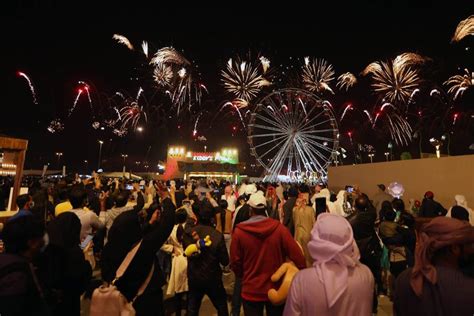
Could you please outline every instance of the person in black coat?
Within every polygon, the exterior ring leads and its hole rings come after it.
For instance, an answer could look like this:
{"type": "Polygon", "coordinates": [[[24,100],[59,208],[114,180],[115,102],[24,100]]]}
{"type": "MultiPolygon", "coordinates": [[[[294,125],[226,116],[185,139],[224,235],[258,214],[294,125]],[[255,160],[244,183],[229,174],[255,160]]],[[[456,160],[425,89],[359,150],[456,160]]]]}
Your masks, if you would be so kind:
{"type": "Polygon", "coordinates": [[[447,210],[438,202],[434,200],[434,196],[433,192],[429,191],[427,191],[424,196],[420,209],[419,214],[420,217],[427,217],[431,218],[439,216],[444,216],[447,214],[447,210]]]}
{"type": "Polygon", "coordinates": [[[129,251],[141,240],[142,242],[135,256],[124,274],[115,284],[122,294],[130,301],[134,299],[140,287],[146,279],[154,263],[154,271],[150,281],[143,294],[136,299],[133,305],[138,316],[143,315],[164,315],[162,287],[165,283],[164,277],[157,261],[156,254],[163,244],[168,238],[173,228],[175,220],[175,207],[166,188],[161,188],[158,192],[161,202],[161,206],[154,204],[149,208],[153,214],[150,219],[134,210],[124,212],[115,219],[108,235],[108,241],[103,250],[101,265],[102,276],[105,281],[110,282],[114,280],[116,271],[129,251]]]}
{"type": "MultiPolygon", "coordinates": [[[[368,266],[371,271],[378,286],[380,289],[381,283],[381,271],[380,260],[382,247],[381,246],[375,232],[375,224],[377,217],[376,211],[365,194],[360,194],[355,201],[355,212],[347,218],[352,227],[354,238],[355,239],[360,252],[360,262],[368,266]]],[[[378,297],[374,288],[373,313],[377,313],[378,297]]]]}
{"type": "Polygon", "coordinates": [[[79,245],[80,241],[81,223],[77,215],[71,212],[65,212],[49,223],[47,230],[49,238],[49,243],[39,261],[39,275],[42,283],[45,289],[45,296],[51,311],[53,315],[80,315],[80,297],[88,285],[92,275],[92,270],[90,265],[85,259],[84,254],[79,245]]]}
{"type": "Polygon", "coordinates": [[[24,216],[8,222],[7,222],[0,236],[4,241],[5,252],[0,254],[0,315],[4,316],[43,315],[51,315],[44,300],[43,290],[39,283],[36,271],[33,265],[33,262],[44,245],[44,225],[33,216],[24,216]]]}
{"type": "Polygon", "coordinates": [[[198,316],[203,296],[207,294],[217,311],[219,316],[224,316],[228,315],[226,297],[226,293],[223,285],[221,265],[226,267],[229,263],[229,258],[222,232],[221,234],[211,226],[211,221],[215,214],[215,210],[207,199],[199,203],[199,224],[193,227],[186,227],[183,242],[184,249],[190,245],[196,243],[197,239],[203,239],[208,235],[213,243],[210,246],[203,249],[198,254],[188,257],[188,282],[189,286],[188,299],[188,316],[198,316]]]}

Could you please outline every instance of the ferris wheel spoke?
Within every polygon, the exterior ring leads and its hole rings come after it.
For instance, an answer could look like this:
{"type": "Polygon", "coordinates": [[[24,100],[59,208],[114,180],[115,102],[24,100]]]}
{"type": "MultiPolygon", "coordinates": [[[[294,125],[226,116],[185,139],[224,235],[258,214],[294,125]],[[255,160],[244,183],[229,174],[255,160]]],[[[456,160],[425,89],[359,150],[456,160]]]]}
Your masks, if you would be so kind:
{"type": "Polygon", "coordinates": [[[311,139],[307,138],[303,136],[300,136],[302,140],[319,148],[320,149],[325,151],[332,155],[333,151],[332,149],[325,146],[311,139]]]}
{"type": "Polygon", "coordinates": [[[281,128],[282,123],[281,122],[272,120],[273,119],[275,118],[275,116],[272,112],[270,117],[272,118],[272,119],[269,118],[261,115],[257,113],[255,113],[255,117],[268,123],[272,125],[277,128],[281,128]]]}
{"type": "MultiPolygon", "coordinates": [[[[322,115],[326,113],[324,112],[326,111],[322,110],[310,119],[306,121],[302,121],[300,125],[297,127],[301,128],[304,128],[310,124],[315,120],[321,116],[322,115]]],[[[312,108],[310,112],[311,112],[317,108],[315,107],[312,108]]],[[[310,114],[309,112],[308,117],[310,114]]]]}
{"type": "Polygon", "coordinates": [[[260,129],[273,131],[280,132],[282,131],[281,128],[279,128],[268,126],[263,125],[259,124],[249,124],[249,126],[251,126],[255,128],[259,128],[260,129]]]}
{"type": "Polygon", "coordinates": [[[285,117],[284,114],[284,112],[282,112],[281,107],[276,104],[272,98],[269,99],[270,107],[275,111],[273,114],[278,121],[281,122],[282,125],[288,128],[290,127],[289,123],[285,117]]]}
{"type": "Polygon", "coordinates": [[[315,156],[316,155],[322,159],[323,161],[327,159],[323,156],[321,154],[318,150],[314,148],[310,145],[309,144],[305,144],[305,145],[309,150],[304,151],[309,155],[311,162],[316,166],[317,164],[317,170],[310,170],[313,171],[319,171],[324,169],[319,162],[319,158],[318,160],[315,156]]]}
{"type": "Polygon", "coordinates": [[[270,119],[257,114],[261,119],[266,121],[267,122],[280,128],[287,127],[289,127],[287,125],[279,114],[275,111],[271,105],[266,106],[262,104],[263,109],[264,111],[268,116],[274,120],[274,122],[270,119]],[[269,108],[267,107],[269,107],[274,110],[269,110],[269,108]]]}
{"type": "Polygon", "coordinates": [[[264,157],[273,150],[278,147],[284,142],[285,142],[285,139],[284,139],[280,141],[275,145],[268,150],[263,154],[259,157],[262,158],[264,157]]]}
{"type": "MultiPolygon", "coordinates": [[[[306,170],[308,170],[308,168],[311,168],[311,171],[313,171],[311,166],[310,162],[305,155],[305,150],[303,150],[303,146],[299,144],[298,139],[295,139],[295,142],[296,148],[299,154],[301,159],[303,160],[303,164],[304,164],[306,170]]],[[[301,169],[300,170],[301,172],[301,169]]]]}
{"type": "Polygon", "coordinates": [[[273,159],[272,164],[270,168],[270,173],[273,174],[278,175],[280,172],[283,166],[285,158],[289,149],[289,145],[291,144],[291,138],[289,138],[288,140],[287,138],[285,145],[280,148],[276,155],[273,159]]]}
{"type": "MultiPolygon", "coordinates": [[[[307,151],[311,151],[317,156],[324,161],[325,160],[327,160],[327,157],[324,156],[321,152],[321,151],[314,147],[313,146],[313,145],[317,147],[325,150],[331,154],[332,154],[332,151],[331,151],[317,143],[310,140],[308,140],[302,139],[305,141],[305,145],[307,146],[309,150],[307,151]]],[[[316,159],[314,156],[315,160],[317,160],[319,159],[316,159]]]]}
{"type": "Polygon", "coordinates": [[[259,134],[248,136],[249,137],[253,139],[253,138],[270,137],[278,136],[283,135],[289,135],[286,133],[280,132],[282,133],[271,133],[263,134],[259,134]]]}
{"type": "Polygon", "coordinates": [[[306,137],[310,139],[325,141],[329,142],[333,142],[335,141],[331,138],[320,136],[307,134],[303,136],[306,137]]]}
{"type": "Polygon", "coordinates": [[[282,135],[284,136],[280,136],[265,142],[257,145],[253,147],[256,148],[267,145],[278,140],[287,136],[288,135],[282,135]]]}

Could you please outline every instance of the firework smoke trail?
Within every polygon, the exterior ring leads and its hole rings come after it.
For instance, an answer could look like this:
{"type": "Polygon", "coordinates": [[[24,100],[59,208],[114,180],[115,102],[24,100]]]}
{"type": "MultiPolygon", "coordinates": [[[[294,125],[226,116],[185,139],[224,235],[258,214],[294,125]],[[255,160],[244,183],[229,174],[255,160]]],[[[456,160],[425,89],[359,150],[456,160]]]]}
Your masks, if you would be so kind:
{"type": "Polygon", "coordinates": [[[83,90],[84,90],[88,98],[88,101],[93,115],[94,117],[93,109],[93,105],[90,93],[90,87],[86,82],[82,81],[78,81],[78,84],[83,86],[83,90]]]}
{"type": "Polygon", "coordinates": [[[148,56],[149,49],[148,51],[148,43],[147,41],[143,41],[141,46],[142,48],[142,50],[145,56],[148,58],[149,54],[148,56]]]}
{"type": "Polygon", "coordinates": [[[471,73],[468,69],[464,69],[465,73],[464,75],[455,75],[451,77],[446,81],[445,80],[444,85],[450,86],[448,90],[448,93],[452,95],[454,94],[453,100],[457,100],[458,96],[462,96],[465,91],[469,88],[473,86],[474,86],[474,72],[471,73]]]}
{"type": "Polygon", "coordinates": [[[203,83],[199,84],[199,87],[205,90],[207,92],[205,93],[209,93],[207,87],[203,84],[201,84],[203,83]]]}
{"type": "Polygon", "coordinates": [[[37,105],[38,103],[36,93],[33,85],[30,79],[24,72],[19,71],[18,70],[17,75],[24,78],[27,82],[32,95],[33,103],[37,105]]]}
{"type": "Polygon", "coordinates": [[[76,97],[72,107],[69,112],[68,117],[72,114],[75,109],[75,108],[80,97],[83,92],[83,90],[84,89],[80,88],[78,89],[78,93],[76,97]]]}
{"type": "Polygon", "coordinates": [[[134,50],[134,48],[130,41],[125,36],[118,34],[114,34],[112,38],[117,41],[117,42],[126,46],[127,46],[128,49],[133,50],[134,50]]]}
{"type": "Polygon", "coordinates": [[[372,128],[374,128],[378,119],[381,114],[381,112],[377,112],[374,120],[372,126],[372,128]]]}
{"type": "Polygon", "coordinates": [[[117,92],[114,94],[120,96],[124,101],[125,99],[124,95],[120,92],[117,92]]]}
{"type": "Polygon", "coordinates": [[[436,89],[432,89],[430,92],[430,97],[433,97],[435,94],[440,95],[440,91],[436,89]]]}
{"type": "Polygon", "coordinates": [[[307,117],[307,115],[308,115],[304,104],[302,100],[300,99],[302,98],[298,98],[298,100],[299,100],[305,114],[305,117],[307,117]]]}
{"type": "Polygon", "coordinates": [[[368,111],[366,110],[362,111],[365,113],[369,120],[372,125],[374,123],[372,117],[368,111]]]}
{"type": "Polygon", "coordinates": [[[380,111],[382,111],[388,106],[394,109],[395,110],[397,109],[390,103],[387,102],[385,103],[381,106],[380,111]]]}
{"type": "Polygon", "coordinates": [[[197,126],[200,118],[203,112],[200,112],[195,122],[193,132],[193,136],[196,136],[198,131],[197,130],[197,126]]]}
{"type": "Polygon", "coordinates": [[[267,108],[271,110],[271,111],[275,113],[275,111],[272,106],[268,105],[267,104],[267,108]]]}
{"type": "Polygon", "coordinates": [[[342,74],[338,77],[338,81],[336,85],[340,90],[345,89],[345,91],[347,91],[353,86],[357,83],[357,78],[352,73],[348,72],[342,74]]]}
{"type": "Polygon", "coordinates": [[[346,114],[348,110],[353,110],[352,104],[350,104],[346,106],[341,116],[340,121],[342,121],[346,114]]]}
{"type": "Polygon", "coordinates": [[[474,35],[474,15],[470,15],[467,19],[461,21],[458,25],[452,38],[451,42],[458,42],[464,38],[465,37],[470,35],[474,35]]]}
{"type": "Polygon", "coordinates": [[[456,113],[453,115],[453,119],[452,126],[454,126],[455,125],[458,117],[458,113],[456,113]]]}
{"type": "Polygon", "coordinates": [[[238,106],[232,102],[227,102],[223,105],[222,109],[223,108],[228,105],[235,108],[238,114],[242,124],[245,129],[246,127],[246,126],[243,118],[238,106]]]}
{"type": "Polygon", "coordinates": [[[139,102],[138,101],[141,95],[144,91],[142,88],[143,87],[140,87],[137,94],[135,101],[135,102],[139,102]]]}
{"type": "Polygon", "coordinates": [[[413,101],[414,96],[418,93],[419,93],[420,89],[419,88],[415,88],[417,89],[414,89],[410,96],[408,103],[412,103],[413,101]]]}
{"type": "Polygon", "coordinates": [[[329,108],[333,109],[333,107],[331,103],[327,100],[324,100],[322,103],[323,106],[329,106],[329,108]]]}
{"type": "Polygon", "coordinates": [[[301,76],[303,83],[304,87],[308,90],[314,93],[315,92],[320,93],[324,91],[328,91],[334,94],[333,90],[331,89],[329,85],[334,79],[335,72],[332,65],[328,63],[325,59],[320,59],[316,58],[311,61],[310,62],[309,57],[305,57],[305,63],[301,76]]]}

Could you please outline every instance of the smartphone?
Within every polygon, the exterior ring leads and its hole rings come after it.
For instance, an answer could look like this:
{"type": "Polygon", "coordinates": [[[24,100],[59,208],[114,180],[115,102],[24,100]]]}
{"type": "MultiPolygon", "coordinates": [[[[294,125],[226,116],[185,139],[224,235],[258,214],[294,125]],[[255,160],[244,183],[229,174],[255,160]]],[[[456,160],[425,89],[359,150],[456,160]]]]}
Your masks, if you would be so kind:
{"type": "Polygon", "coordinates": [[[127,184],[125,187],[126,190],[133,190],[133,185],[131,184],[127,184]]]}
{"type": "Polygon", "coordinates": [[[140,185],[140,189],[143,190],[144,190],[145,186],[144,185],[140,185]]]}
{"type": "Polygon", "coordinates": [[[345,188],[348,193],[352,193],[353,191],[353,187],[351,186],[346,186],[346,188],[345,188]]]}
{"type": "Polygon", "coordinates": [[[80,246],[81,249],[85,249],[88,244],[92,241],[93,237],[93,235],[87,235],[81,243],[80,246]]]}

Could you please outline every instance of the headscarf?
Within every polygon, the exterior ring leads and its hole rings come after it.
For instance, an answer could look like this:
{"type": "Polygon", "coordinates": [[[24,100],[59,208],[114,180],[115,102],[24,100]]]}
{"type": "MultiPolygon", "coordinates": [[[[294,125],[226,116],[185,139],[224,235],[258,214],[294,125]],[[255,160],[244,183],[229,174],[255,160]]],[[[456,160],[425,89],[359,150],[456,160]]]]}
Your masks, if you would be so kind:
{"type": "Polygon", "coordinates": [[[314,261],[313,265],[316,269],[317,276],[324,286],[328,307],[331,308],[348,287],[349,269],[354,267],[359,264],[360,253],[353,236],[353,232],[351,226],[347,220],[340,216],[328,213],[322,213],[318,218],[311,232],[311,240],[308,244],[308,249],[310,254],[314,261]]]}
{"type": "Polygon", "coordinates": [[[48,235],[49,239],[49,244],[57,246],[61,248],[68,248],[75,247],[79,246],[80,242],[81,223],[78,217],[75,213],[70,212],[66,212],[61,214],[56,218],[50,222],[47,228],[48,235]]]}
{"type": "Polygon", "coordinates": [[[464,195],[455,195],[454,199],[455,199],[457,205],[466,208],[464,209],[468,209],[468,205],[466,199],[464,195]]]}
{"type": "Polygon", "coordinates": [[[453,245],[474,242],[474,230],[469,224],[456,219],[441,216],[433,218],[430,222],[423,225],[418,236],[415,253],[415,262],[410,281],[411,286],[416,295],[420,297],[423,291],[423,283],[425,279],[432,284],[436,284],[437,280],[437,272],[431,261],[434,252],[442,248],[453,245]]]}

